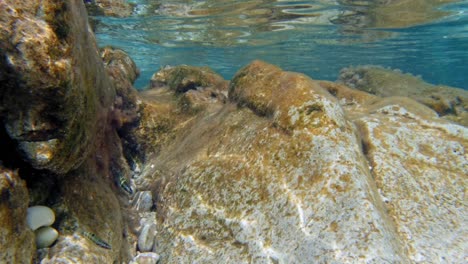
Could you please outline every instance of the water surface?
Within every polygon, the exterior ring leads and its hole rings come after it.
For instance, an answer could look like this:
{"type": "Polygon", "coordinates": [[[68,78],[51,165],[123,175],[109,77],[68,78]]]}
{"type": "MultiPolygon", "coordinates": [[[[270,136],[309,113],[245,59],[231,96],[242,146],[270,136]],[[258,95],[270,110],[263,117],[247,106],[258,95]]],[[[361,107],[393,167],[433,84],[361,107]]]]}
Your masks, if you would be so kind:
{"type": "Polygon", "coordinates": [[[436,84],[443,84],[468,89],[468,1],[432,0],[417,0],[335,1],[331,0],[303,1],[260,0],[244,1],[211,0],[199,1],[135,1],[128,1],[134,4],[133,16],[124,18],[96,17],[96,31],[99,45],[112,45],[126,50],[141,69],[141,76],[135,84],[139,88],[146,86],[151,75],[161,67],[168,65],[188,64],[210,67],[228,79],[240,68],[254,59],[261,59],[291,71],[302,72],[316,79],[336,80],[341,69],[348,66],[373,64],[397,69],[420,76],[426,81],[436,84]]]}

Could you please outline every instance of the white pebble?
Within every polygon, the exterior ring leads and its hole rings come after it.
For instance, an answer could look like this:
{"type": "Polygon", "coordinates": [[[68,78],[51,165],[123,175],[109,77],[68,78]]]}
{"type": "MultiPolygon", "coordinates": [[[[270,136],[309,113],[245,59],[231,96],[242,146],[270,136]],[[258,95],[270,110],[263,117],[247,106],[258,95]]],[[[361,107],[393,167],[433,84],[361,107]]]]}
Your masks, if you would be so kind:
{"type": "Polygon", "coordinates": [[[53,224],[55,220],[55,215],[53,211],[48,207],[44,206],[32,206],[27,209],[27,213],[26,220],[28,227],[32,229],[34,231],[40,227],[47,226],[49,226],[53,224]]]}
{"type": "Polygon", "coordinates": [[[160,257],[157,253],[151,252],[146,252],[144,253],[139,253],[138,255],[134,257],[130,263],[131,264],[156,264],[160,258],[160,257]]]}
{"type": "Polygon", "coordinates": [[[45,248],[46,248],[53,244],[58,237],[58,232],[54,228],[47,226],[39,228],[35,231],[36,241],[36,245],[38,249],[45,248]]]}

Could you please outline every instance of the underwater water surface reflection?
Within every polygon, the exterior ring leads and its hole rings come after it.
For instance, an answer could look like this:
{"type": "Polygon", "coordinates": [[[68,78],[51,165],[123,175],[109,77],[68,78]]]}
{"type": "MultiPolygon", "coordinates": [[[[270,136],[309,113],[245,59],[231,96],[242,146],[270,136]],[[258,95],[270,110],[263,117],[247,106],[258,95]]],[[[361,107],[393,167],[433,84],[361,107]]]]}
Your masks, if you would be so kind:
{"type": "Polygon", "coordinates": [[[277,65],[287,70],[302,72],[316,79],[336,80],[340,69],[352,65],[372,64],[395,68],[417,75],[432,83],[441,83],[467,89],[468,56],[465,51],[468,47],[468,1],[441,0],[414,0],[340,1],[327,0],[309,1],[283,1],[263,0],[241,1],[148,1],[135,1],[130,1],[133,5],[133,13],[130,17],[120,18],[95,16],[96,31],[100,45],[112,45],[128,51],[141,70],[141,76],[135,85],[141,88],[148,84],[149,77],[162,66],[184,64],[209,66],[229,80],[240,67],[255,59],[261,59],[277,65]]]}

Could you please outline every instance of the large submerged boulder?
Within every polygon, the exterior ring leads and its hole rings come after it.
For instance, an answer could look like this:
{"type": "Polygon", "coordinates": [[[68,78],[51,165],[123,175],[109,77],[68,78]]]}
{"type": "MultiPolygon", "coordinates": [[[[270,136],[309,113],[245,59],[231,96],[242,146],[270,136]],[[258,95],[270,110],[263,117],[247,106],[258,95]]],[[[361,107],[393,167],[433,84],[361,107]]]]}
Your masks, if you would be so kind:
{"type": "Polygon", "coordinates": [[[0,3],[0,82],[2,88],[0,92],[0,114],[9,136],[16,141],[25,159],[37,169],[46,169],[61,174],[77,168],[92,152],[100,131],[104,129],[106,115],[109,107],[113,102],[115,93],[112,85],[106,76],[102,62],[99,56],[94,37],[88,27],[86,9],[81,1],[45,1],[41,2],[29,1],[22,2],[6,0],[0,3]]]}
{"type": "MultiPolygon", "coordinates": [[[[152,188],[157,198],[157,210],[155,248],[162,261],[184,263],[198,262],[209,263],[237,262],[266,263],[378,263],[385,262],[400,263],[434,261],[463,262],[464,237],[468,234],[465,224],[466,207],[463,196],[468,174],[468,163],[465,151],[468,146],[468,129],[439,118],[434,111],[408,98],[383,98],[330,82],[314,81],[304,75],[283,71],[279,68],[256,60],[238,72],[230,83],[229,100],[207,104],[202,110],[168,128],[175,133],[163,142],[158,142],[159,150],[148,163],[138,181],[141,188],[152,188]]],[[[168,98],[168,88],[159,88],[143,102],[150,101],[157,106],[162,98],[168,98]]],[[[169,109],[177,109],[177,101],[164,101],[169,109]]]]}
{"type": "Polygon", "coordinates": [[[35,259],[44,263],[103,263],[128,262],[135,254],[131,245],[133,237],[127,226],[124,214],[128,213],[125,205],[133,191],[129,180],[130,170],[123,155],[122,143],[119,134],[123,127],[137,120],[136,94],[131,84],[137,76],[135,64],[125,54],[111,49],[101,58],[94,36],[88,25],[86,9],[83,1],[15,1],[0,1],[0,123],[0,145],[2,149],[0,164],[8,168],[0,174],[2,201],[0,213],[2,240],[2,250],[0,260],[6,263],[28,263],[35,259]],[[25,226],[25,214],[30,196],[32,205],[48,205],[58,217],[54,225],[59,234],[57,241],[49,248],[41,250],[36,256],[34,238],[25,226]]]}

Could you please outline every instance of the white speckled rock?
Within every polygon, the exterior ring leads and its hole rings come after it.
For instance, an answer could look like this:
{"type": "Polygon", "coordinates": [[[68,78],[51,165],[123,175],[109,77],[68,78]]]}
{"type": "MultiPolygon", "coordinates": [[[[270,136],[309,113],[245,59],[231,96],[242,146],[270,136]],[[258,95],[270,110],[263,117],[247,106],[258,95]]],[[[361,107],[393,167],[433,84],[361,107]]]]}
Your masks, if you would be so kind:
{"type": "Polygon", "coordinates": [[[467,258],[468,212],[466,201],[466,188],[468,184],[468,128],[450,123],[438,118],[428,119],[409,111],[412,106],[397,100],[385,99],[386,103],[372,110],[370,114],[360,118],[356,121],[362,133],[362,137],[372,169],[372,173],[381,198],[386,203],[386,207],[411,261],[417,263],[465,263],[467,258]]]}
{"type": "Polygon", "coordinates": [[[131,264],[156,264],[160,258],[161,257],[157,254],[152,252],[146,252],[144,253],[140,253],[136,256],[134,257],[130,263],[131,264]]]}
{"type": "Polygon", "coordinates": [[[58,237],[58,232],[54,228],[47,226],[39,228],[35,231],[36,241],[36,245],[38,249],[45,248],[46,248],[53,244],[58,237]]]}
{"type": "Polygon", "coordinates": [[[53,224],[55,220],[55,215],[53,211],[49,207],[45,206],[32,206],[27,209],[27,213],[26,220],[27,224],[33,231],[41,227],[45,226],[49,226],[53,224]]]}
{"type": "Polygon", "coordinates": [[[133,207],[134,208],[138,211],[143,212],[148,212],[152,209],[151,208],[153,205],[152,195],[150,191],[141,191],[136,193],[132,203],[133,207]]]}
{"type": "Polygon", "coordinates": [[[389,263],[434,262],[464,263],[467,235],[466,204],[463,200],[468,173],[467,154],[468,142],[467,129],[439,119],[433,111],[407,98],[393,99],[398,105],[377,97],[334,84],[313,81],[303,75],[286,72],[274,66],[256,61],[240,71],[232,80],[229,93],[231,104],[211,106],[189,121],[177,125],[170,142],[161,145],[157,155],[142,173],[152,181],[157,180],[158,203],[157,232],[155,245],[164,263],[389,263]]]}
{"type": "Polygon", "coordinates": [[[160,175],[174,175],[159,193],[158,216],[156,246],[164,263],[379,263],[387,262],[405,263],[408,259],[386,213],[375,186],[353,124],[347,120],[344,112],[335,99],[316,83],[303,75],[284,72],[276,67],[259,62],[254,62],[239,72],[231,83],[229,98],[245,108],[227,105],[207,118],[202,118],[184,130],[179,142],[171,142],[154,161],[155,167],[162,171],[160,175]]]}
{"type": "Polygon", "coordinates": [[[143,252],[147,252],[152,250],[156,233],[156,227],[154,224],[148,223],[149,224],[145,224],[141,230],[140,234],[138,238],[138,247],[139,251],[143,252]]]}

